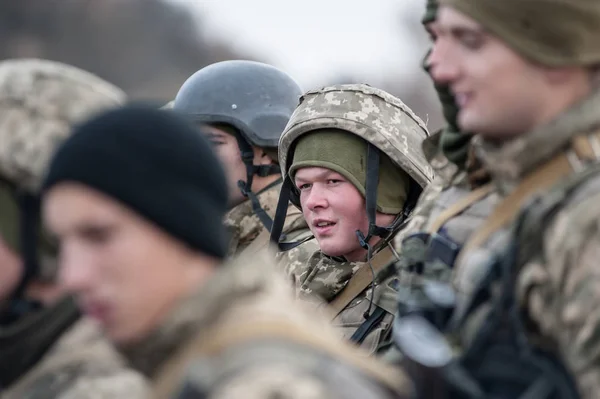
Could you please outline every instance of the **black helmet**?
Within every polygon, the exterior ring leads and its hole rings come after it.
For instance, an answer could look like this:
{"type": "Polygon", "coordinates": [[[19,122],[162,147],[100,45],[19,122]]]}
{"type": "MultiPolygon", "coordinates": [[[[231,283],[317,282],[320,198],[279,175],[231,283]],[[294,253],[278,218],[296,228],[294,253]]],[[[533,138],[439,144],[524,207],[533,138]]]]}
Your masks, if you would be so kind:
{"type": "Polygon", "coordinates": [[[187,79],[178,92],[174,101],[173,110],[192,116],[195,121],[206,123],[226,123],[236,128],[250,144],[258,147],[277,148],[280,136],[297,105],[302,92],[301,88],[289,75],[270,65],[252,61],[232,60],[212,64],[200,70],[187,79]]]}
{"type": "Polygon", "coordinates": [[[261,207],[255,195],[251,191],[253,175],[267,176],[281,173],[278,165],[265,165],[259,166],[253,164],[254,154],[251,146],[276,149],[282,132],[299,102],[302,91],[298,84],[289,75],[270,65],[258,62],[242,60],[231,60],[212,64],[198,71],[185,81],[177,94],[173,104],[173,111],[187,115],[199,123],[219,123],[231,125],[241,134],[237,139],[242,159],[246,166],[247,182],[239,181],[238,185],[243,195],[252,200],[254,210],[264,225],[270,230],[272,223],[271,219],[261,207]]]}

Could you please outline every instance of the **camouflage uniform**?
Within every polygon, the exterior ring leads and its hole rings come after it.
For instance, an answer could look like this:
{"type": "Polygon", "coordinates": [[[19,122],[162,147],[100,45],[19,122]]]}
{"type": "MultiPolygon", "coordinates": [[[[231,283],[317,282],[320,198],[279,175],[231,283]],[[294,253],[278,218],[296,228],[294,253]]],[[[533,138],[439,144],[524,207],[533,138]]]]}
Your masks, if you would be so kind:
{"type": "Polygon", "coordinates": [[[493,186],[472,186],[469,182],[469,173],[448,160],[440,149],[439,142],[440,136],[444,133],[439,132],[424,141],[423,150],[436,175],[432,183],[425,188],[407,226],[397,234],[394,240],[394,245],[401,258],[396,264],[403,284],[410,281],[410,285],[401,284],[405,289],[410,290],[416,287],[421,278],[438,280],[448,282],[450,278],[452,265],[444,264],[440,262],[431,262],[426,264],[421,273],[417,276],[407,270],[407,266],[414,266],[407,262],[403,262],[403,241],[412,235],[427,232],[439,234],[448,239],[459,248],[466,242],[474,231],[479,227],[494,208],[500,198],[493,186]],[[471,195],[475,190],[481,190],[481,196],[475,199],[459,212],[443,222],[435,232],[431,231],[434,226],[440,222],[445,212],[471,195]]]}
{"type": "MultiPolygon", "coordinates": [[[[138,374],[125,368],[123,360],[102,336],[95,326],[82,318],[72,298],[64,298],[50,306],[23,314],[9,324],[0,325],[0,356],[2,360],[0,370],[0,397],[18,399],[39,397],[50,398],[142,398],[148,392],[143,378],[138,374]]],[[[48,61],[24,59],[0,62],[0,177],[15,189],[36,196],[44,171],[56,145],[69,135],[71,126],[93,113],[122,103],[125,97],[122,91],[92,75],[73,67],[48,61]]],[[[42,259],[34,278],[53,279],[56,274],[55,263],[42,259]]]]}
{"type": "MultiPolygon", "coordinates": [[[[488,236],[479,234],[478,239],[467,244],[456,266],[453,281],[458,295],[453,318],[457,327],[455,340],[463,348],[469,348],[491,318],[486,319],[495,308],[492,301],[470,303],[476,294],[487,287],[498,296],[506,289],[520,309],[521,325],[530,343],[560,360],[574,380],[582,398],[596,398],[600,387],[600,341],[596,332],[600,325],[600,292],[597,279],[598,274],[600,203],[600,175],[598,171],[598,137],[600,93],[597,89],[587,99],[564,112],[554,121],[499,146],[480,141],[476,142],[478,154],[493,176],[493,181],[500,193],[509,196],[518,192],[515,188],[525,181],[531,186],[547,179],[547,184],[538,186],[538,195],[528,192],[521,204],[528,204],[527,211],[488,236]],[[531,179],[531,174],[542,170],[548,160],[564,152],[564,164],[571,174],[558,176],[556,170],[549,173],[552,177],[531,179]],[[516,276],[512,285],[484,283],[498,272],[502,277],[508,266],[516,276]]],[[[509,201],[498,206],[510,209],[520,205],[518,201],[509,201]]]]}
{"type": "Polygon", "coordinates": [[[355,349],[344,344],[328,323],[296,301],[285,278],[272,262],[271,255],[262,252],[250,263],[240,260],[222,267],[197,293],[182,301],[159,327],[138,343],[121,348],[130,362],[154,381],[154,396],[158,398],[259,398],[408,398],[411,394],[409,381],[399,372],[362,358],[355,349]]]}
{"type": "MultiPolygon", "coordinates": [[[[279,152],[280,162],[285,177],[291,161],[288,151],[293,141],[303,133],[322,128],[334,127],[356,134],[381,149],[398,166],[407,172],[420,186],[424,186],[431,180],[433,173],[420,151],[421,141],[429,135],[424,124],[411,110],[398,99],[381,90],[364,85],[341,85],[308,92],[292,117],[281,138],[279,152]]],[[[320,251],[315,240],[311,240],[287,252],[278,255],[279,260],[294,279],[299,297],[318,304],[331,303],[342,293],[358,270],[369,267],[368,262],[348,262],[327,256],[320,251]]],[[[371,314],[378,307],[385,311],[385,315],[364,338],[361,345],[369,353],[381,352],[387,346],[392,322],[396,309],[397,279],[393,276],[376,284],[371,305],[371,287],[359,292],[333,319],[333,325],[339,328],[345,338],[350,338],[365,321],[364,313],[371,309],[371,314]]],[[[386,240],[382,240],[373,250],[374,256],[385,247],[397,229],[386,240]]]]}
{"type": "MultiPolygon", "coordinates": [[[[267,230],[253,210],[251,200],[246,200],[229,211],[225,218],[225,225],[230,233],[230,239],[229,256],[236,256],[243,252],[262,233],[264,238],[263,243],[260,247],[265,247],[268,243],[267,230]]],[[[310,231],[300,211],[294,208],[290,207],[287,213],[283,232],[286,236],[286,240],[291,242],[302,239],[310,235],[310,231]]],[[[262,207],[272,219],[274,216],[281,187],[281,183],[277,182],[256,195],[262,207]]]]}

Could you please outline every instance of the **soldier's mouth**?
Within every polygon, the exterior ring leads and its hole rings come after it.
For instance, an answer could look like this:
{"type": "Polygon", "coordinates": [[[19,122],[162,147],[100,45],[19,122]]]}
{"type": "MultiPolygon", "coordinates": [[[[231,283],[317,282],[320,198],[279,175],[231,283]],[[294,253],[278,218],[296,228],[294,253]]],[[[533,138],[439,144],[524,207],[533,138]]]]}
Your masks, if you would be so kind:
{"type": "Polygon", "coordinates": [[[319,219],[314,221],[313,222],[313,232],[319,235],[322,235],[327,233],[337,224],[334,222],[329,220],[319,219]]]}

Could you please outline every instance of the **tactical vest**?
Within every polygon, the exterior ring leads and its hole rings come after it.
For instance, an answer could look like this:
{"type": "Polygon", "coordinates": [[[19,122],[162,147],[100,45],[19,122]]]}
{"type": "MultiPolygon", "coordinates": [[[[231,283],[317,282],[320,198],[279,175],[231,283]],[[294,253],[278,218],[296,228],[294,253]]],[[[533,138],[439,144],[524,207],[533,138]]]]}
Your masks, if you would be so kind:
{"type": "Polygon", "coordinates": [[[542,249],[543,233],[575,189],[588,179],[600,174],[599,155],[592,150],[599,133],[588,136],[576,137],[568,151],[554,158],[527,176],[517,188],[499,204],[487,221],[468,241],[459,257],[469,250],[482,244],[494,233],[510,223],[509,242],[503,253],[490,259],[488,265],[481,265],[488,271],[473,293],[459,304],[450,287],[432,283],[425,286],[420,301],[407,301],[394,325],[395,342],[405,355],[406,368],[414,377],[420,397],[463,399],[575,399],[580,397],[572,377],[558,359],[552,347],[542,347],[528,335],[516,297],[515,286],[519,269],[542,249]],[[483,314],[475,334],[468,347],[459,349],[458,356],[452,345],[461,330],[483,314]],[[528,242],[526,247],[520,249],[520,242],[528,242]],[[544,194],[534,196],[539,190],[544,194]]]}

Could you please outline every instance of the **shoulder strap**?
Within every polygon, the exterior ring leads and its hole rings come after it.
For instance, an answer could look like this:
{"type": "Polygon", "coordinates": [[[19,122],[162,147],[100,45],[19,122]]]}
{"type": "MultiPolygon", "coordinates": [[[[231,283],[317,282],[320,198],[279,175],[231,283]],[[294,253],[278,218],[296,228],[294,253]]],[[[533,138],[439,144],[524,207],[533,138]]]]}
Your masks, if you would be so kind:
{"type": "Polygon", "coordinates": [[[404,390],[410,385],[404,375],[390,367],[382,367],[366,358],[357,354],[353,349],[339,343],[322,337],[287,321],[279,319],[257,323],[242,323],[234,328],[228,328],[224,325],[220,325],[208,332],[197,337],[182,348],[175,357],[170,360],[161,371],[154,385],[154,393],[156,398],[165,398],[170,396],[181,381],[190,363],[199,357],[210,357],[240,345],[253,341],[278,339],[311,348],[328,355],[359,370],[388,388],[396,392],[404,390]]]}
{"type": "MultiPolygon", "coordinates": [[[[373,280],[372,272],[368,264],[364,264],[352,277],[346,286],[342,291],[329,305],[335,317],[350,304],[350,302],[366,289],[373,280]]],[[[391,262],[394,260],[394,254],[387,244],[383,249],[376,254],[371,260],[371,264],[376,274],[391,262]]]]}
{"type": "Polygon", "coordinates": [[[555,157],[538,168],[524,178],[514,191],[498,204],[492,213],[480,228],[472,235],[463,248],[459,256],[460,259],[470,250],[480,246],[495,232],[514,219],[526,201],[530,199],[532,194],[548,188],[575,172],[573,163],[598,159],[600,155],[596,153],[595,143],[600,132],[596,132],[589,136],[580,136],[575,138],[572,143],[571,148],[555,157]]]}
{"type": "Polygon", "coordinates": [[[493,191],[494,187],[492,183],[488,183],[472,191],[465,197],[450,206],[442,212],[440,214],[434,221],[432,225],[426,231],[431,234],[438,232],[444,225],[448,221],[461,213],[469,207],[480,200],[485,197],[493,191]]]}

